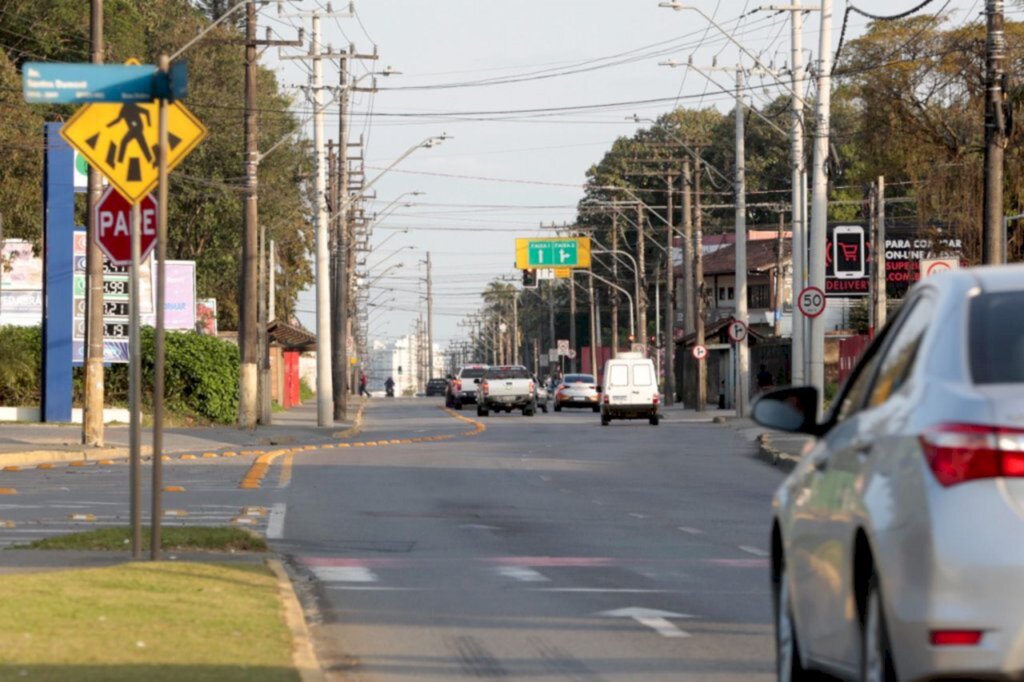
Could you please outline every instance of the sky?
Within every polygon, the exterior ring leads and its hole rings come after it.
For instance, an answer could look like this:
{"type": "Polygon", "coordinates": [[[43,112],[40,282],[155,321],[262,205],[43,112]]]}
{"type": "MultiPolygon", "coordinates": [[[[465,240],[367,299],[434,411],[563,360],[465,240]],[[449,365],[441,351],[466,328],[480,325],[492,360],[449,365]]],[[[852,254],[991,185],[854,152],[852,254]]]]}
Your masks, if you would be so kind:
{"type": "MultiPolygon", "coordinates": [[[[378,48],[379,60],[353,64],[354,75],[392,68],[401,74],[377,78],[378,93],[354,93],[351,142],[364,137],[368,181],[425,138],[446,134],[451,138],[433,148],[420,148],[376,182],[377,199],[368,202],[368,212],[379,211],[406,192],[425,192],[420,196],[406,196],[372,228],[373,253],[360,255],[371,279],[370,340],[408,335],[418,314],[425,314],[425,256],[431,253],[434,297],[434,339],[442,347],[467,335],[460,322],[481,306],[480,291],[494,278],[519,279],[514,266],[514,238],[552,234],[540,226],[573,222],[587,169],[599,160],[617,137],[630,136],[649,121],[633,122],[633,114],[650,120],[679,106],[733,108],[729,74],[712,74],[719,84],[711,83],[693,69],[660,67],[658,62],[673,59],[698,65],[753,66],[753,60],[696,11],[658,8],[658,0],[429,0],[357,0],[355,17],[324,16],[322,44],[338,50],[352,42],[360,54],[378,48]]],[[[690,0],[766,65],[784,69],[790,62],[790,14],[758,10],[762,3],[748,0],[690,0]]],[[[281,60],[270,50],[261,60],[287,85],[307,85],[310,71],[307,61],[281,60]]],[[[279,16],[273,3],[260,10],[260,30],[270,27],[277,37],[294,38],[300,24],[309,32],[310,18],[279,16]]],[[[953,23],[980,20],[984,0],[934,0],[922,12],[948,11],[953,23]]],[[[857,7],[869,13],[893,14],[913,8],[921,0],[858,0],[857,7]]],[[[817,58],[820,35],[820,15],[805,13],[804,62],[817,58]]],[[[772,81],[754,79],[748,101],[760,106],[781,92],[772,81]]],[[[307,290],[299,297],[299,322],[314,330],[314,295],[307,290]]],[[[285,3],[285,13],[327,8],[320,0],[285,3]]],[[[326,138],[337,139],[338,109],[332,105],[325,116],[326,138]]],[[[846,2],[834,2],[833,52],[837,43],[846,2]]],[[[862,34],[869,20],[851,14],[846,38],[862,34]]],[[[324,82],[338,83],[337,61],[324,61],[324,82]]],[[[311,106],[300,98],[294,108],[305,117],[311,106]]]]}

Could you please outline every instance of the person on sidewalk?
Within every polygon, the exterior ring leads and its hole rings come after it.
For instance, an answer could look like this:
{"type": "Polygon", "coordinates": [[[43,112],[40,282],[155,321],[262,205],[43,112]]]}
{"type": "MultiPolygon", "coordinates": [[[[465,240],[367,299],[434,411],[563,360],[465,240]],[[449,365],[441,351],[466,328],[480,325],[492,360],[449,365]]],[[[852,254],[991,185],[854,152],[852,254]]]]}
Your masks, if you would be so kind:
{"type": "Polygon", "coordinates": [[[394,390],[395,382],[390,376],[385,382],[386,394],[387,397],[394,397],[394,390]]]}
{"type": "Polygon", "coordinates": [[[771,389],[774,385],[774,379],[772,375],[768,370],[765,364],[760,364],[759,371],[756,377],[758,390],[759,393],[764,393],[771,389]]]}
{"type": "Polygon", "coordinates": [[[366,397],[371,397],[369,392],[367,388],[368,382],[368,378],[365,373],[361,373],[360,379],[359,394],[366,397]]]}

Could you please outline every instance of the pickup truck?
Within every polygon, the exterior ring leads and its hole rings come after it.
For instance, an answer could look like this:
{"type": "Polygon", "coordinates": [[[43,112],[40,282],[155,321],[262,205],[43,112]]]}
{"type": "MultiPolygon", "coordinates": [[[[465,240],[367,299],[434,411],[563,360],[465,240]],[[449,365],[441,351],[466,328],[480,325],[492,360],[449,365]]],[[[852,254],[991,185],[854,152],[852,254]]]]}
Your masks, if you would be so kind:
{"type": "Polygon", "coordinates": [[[521,409],[524,416],[535,416],[537,408],[534,382],[528,370],[521,366],[490,366],[482,378],[478,379],[477,406],[477,416],[488,417],[490,410],[510,412],[514,409],[521,409]]]}

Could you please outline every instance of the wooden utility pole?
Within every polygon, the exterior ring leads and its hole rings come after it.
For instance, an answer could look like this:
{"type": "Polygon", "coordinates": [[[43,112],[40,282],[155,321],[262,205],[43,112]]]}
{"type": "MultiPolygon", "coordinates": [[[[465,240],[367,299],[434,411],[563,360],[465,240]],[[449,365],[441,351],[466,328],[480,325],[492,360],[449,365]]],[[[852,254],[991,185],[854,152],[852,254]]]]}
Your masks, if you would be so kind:
{"type": "Polygon", "coordinates": [[[1004,69],[1006,46],[1004,27],[1004,0],[986,0],[987,31],[986,52],[985,162],[984,199],[982,246],[982,264],[1001,264],[1006,262],[1006,231],[1004,219],[1003,193],[1004,179],[1004,152],[1006,147],[1009,120],[1006,87],[1007,74],[1004,69]]]}
{"type": "MultiPolygon", "coordinates": [[[[577,344],[576,324],[577,320],[576,299],[576,285],[574,279],[574,270],[571,270],[569,280],[570,306],[570,314],[569,335],[570,349],[578,353],[577,344]]],[[[570,360],[570,371],[574,373],[577,372],[577,358],[573,356],[570,360]]]]}
{"type": "MultiPolygon", "coordinates": [[[[83,445],[100,447],[104,445],[104,322],[103,317],[104,275],[103,256],[97,240],[98,228],[93,211],[103,192],[101,174],[90,164],[88,174],[88,192],[86,264],[87,280],[85,357],[84,362],[84,403],[82,441],[83,445]]],[[[91,63],[102,64],[104,60],[103,0],[91,0],[90,22],[91,42],[91,63]]]]}
{"type": "Polygon", "coordinates": [[[872,236],[872,261],[871,265],[872,299],[871,331],[873,335],[885,325],[887,316],[886,267],[886,238],[885,215],[885,183],[884,176],[879,176],[877,182],[874,193],[875,203],[873,215],[874,228],[872,236]]]}
{"type": "Polygon", "coordinates": [[[785,281],[783,260],[784,256],[783,236],[785,221],[785,212],[780,208],[778,216],[779,220],[776,247],[776,262],[774,282],[773,319],[774,324],[773,329],[774,336],[778,338],[782,336],[782,313],[784,305],[784,287],[785,281]]]}

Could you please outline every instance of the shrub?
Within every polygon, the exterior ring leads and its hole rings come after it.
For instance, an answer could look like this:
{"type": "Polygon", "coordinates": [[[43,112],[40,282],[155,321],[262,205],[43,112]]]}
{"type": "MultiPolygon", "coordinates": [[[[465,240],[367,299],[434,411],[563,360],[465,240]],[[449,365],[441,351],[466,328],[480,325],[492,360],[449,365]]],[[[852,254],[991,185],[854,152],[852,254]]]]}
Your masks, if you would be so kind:
{"type": "Polygon", "coordinates": [[[310,387],[305,378],[300,378],[300,401],[305,402],[312,399],[315,395],[315,391],[310,387]]]}
{"type": "Polygon", "coordinates": [[[40,381],[42,349],[41,327],[29,327],[2,326],[0,330],[0,405],[15,406],[31,406],[40,404],[40,381]]]}

